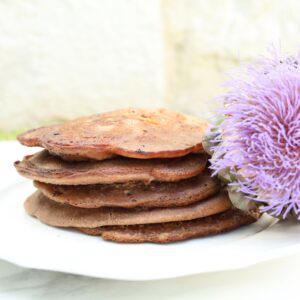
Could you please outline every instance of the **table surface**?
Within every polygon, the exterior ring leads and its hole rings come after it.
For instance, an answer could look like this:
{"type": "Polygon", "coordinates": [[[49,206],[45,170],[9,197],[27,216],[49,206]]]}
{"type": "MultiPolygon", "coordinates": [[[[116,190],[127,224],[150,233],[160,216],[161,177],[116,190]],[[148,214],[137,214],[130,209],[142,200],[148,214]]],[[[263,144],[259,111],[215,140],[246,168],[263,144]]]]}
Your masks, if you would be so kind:
{"type": "MultiPolygon", "coordinates": [[[[140,299],[182,299],[186,300],[191,299],[254,299],[280,299],[284,297],[288,299],[298,297],[298,266],[300,269],[300,253],[283,258],[263,263],[240,270],[196,275],[176,279],[142,282],[133,282],[98,279],[56,272],[27,269],[0,260],[0,300],[5,299],[89,299],[140,299]]],[[[15,160],[21,159],[24,154],[34,153],[33,149],[23,147],[14,142],[0,142],[0,170],[7,170],[7,166],[12,164],[15,160]]],[[[4,174],[0,172],[0,189],[14,182],[16,175],[13,167],[4,174]]]]}

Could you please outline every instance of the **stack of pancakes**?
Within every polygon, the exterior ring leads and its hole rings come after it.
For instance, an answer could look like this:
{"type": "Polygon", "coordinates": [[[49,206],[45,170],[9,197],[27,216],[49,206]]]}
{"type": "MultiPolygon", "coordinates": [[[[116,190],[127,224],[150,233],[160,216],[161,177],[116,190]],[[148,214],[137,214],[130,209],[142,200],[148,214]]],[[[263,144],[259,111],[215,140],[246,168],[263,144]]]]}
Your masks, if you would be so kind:
{"type": "Polygon", "coordinates": [[[93,235],[100,235],[104,239],[119,242],[147,242],[164,243],[223,232],[254,222],[256,218],[233,208],[227,194],[221,190],[221,184],[215,179],[211,178],[207,168],[207,155],[203,152],[202,143],[203,134],[208,125],[205,121],[167,110],[125,109],[78,119],[59,125],[44,127],[29,131],[19,136],[19,141],[26,146],[39,146],[46,149],[14,163],[20,174],[33,180],[38,190],[25,201],[26,211],[48,225],[77,228],[82,232],[93,235]]]}

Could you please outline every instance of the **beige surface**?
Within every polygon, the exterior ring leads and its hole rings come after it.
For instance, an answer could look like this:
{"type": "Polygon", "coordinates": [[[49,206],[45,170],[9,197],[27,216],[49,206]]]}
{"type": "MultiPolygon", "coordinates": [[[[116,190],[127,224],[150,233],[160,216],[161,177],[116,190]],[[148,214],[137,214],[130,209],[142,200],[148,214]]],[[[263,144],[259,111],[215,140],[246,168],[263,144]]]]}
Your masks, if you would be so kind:
{"type": "Polygon", "coordinates": [[[167,106],[204,117],[210,116],[216,104],[210,99],[221,92],[220,84],[224,78],[224,72],[236,65],[242,60],[248,60],[263,52],[269,43],[281,43],[283,48],[291,52],[296,52],[299,44],[299,14],[300,2],[296,0],[268,0],[256,1],[234,0],[154,0],[150,1],[94,0],[87,1],[73,0],[63,0],[25,1],[11,0],[0,2],[0,130],[11,130],[30,127],[126,106],[167,106]]]}
{"type": "Polygon", "coordinates": [[[57,272],[26,269],[1,260],[0,265],[0,297],[16,300],[41,300],[41,294],[44,300],[51,300],[55,299],[68,300],[96,299],[103,300],[151,300],[155,299],[170,300],[197,300],[201,299],[214,300],[253,300],[253,295],[263,295],[264,300],[295,299],[298,294],[298,278],[300,259],[299,253],[287,257],[262,263],[254,266],[237,270],[196,275],[173,279],[149,281],[145,282],[108,280],[68,274],[57,272]],[[252,286],[249,293],[249,282],[252,286]]]}

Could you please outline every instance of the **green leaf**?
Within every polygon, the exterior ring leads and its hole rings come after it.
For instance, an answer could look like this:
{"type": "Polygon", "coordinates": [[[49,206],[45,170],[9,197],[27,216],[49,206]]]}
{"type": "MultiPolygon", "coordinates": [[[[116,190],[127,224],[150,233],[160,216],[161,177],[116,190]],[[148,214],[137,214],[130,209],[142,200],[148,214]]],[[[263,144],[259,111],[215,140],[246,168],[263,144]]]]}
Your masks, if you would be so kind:
{"type": "Polygon", "coordinates": [[[15,140],[18,135],[24,131],[24,130],[7,131],[1,131],[0,129],[0,140],[15,140]]]}

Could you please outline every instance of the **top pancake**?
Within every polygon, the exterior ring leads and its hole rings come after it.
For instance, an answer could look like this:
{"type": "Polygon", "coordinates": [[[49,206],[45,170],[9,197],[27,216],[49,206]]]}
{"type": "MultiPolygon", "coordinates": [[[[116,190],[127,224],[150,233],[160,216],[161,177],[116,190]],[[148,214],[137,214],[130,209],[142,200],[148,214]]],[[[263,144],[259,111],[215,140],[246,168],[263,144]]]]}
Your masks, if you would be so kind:
{"type": "Polygon", "coordinates": [[[115,155],[142,159],[157,158],[170,158],[183,156],[189,153],[193,153],[202,151],[202,140],[204,132],[208,126],[208,122],[165,109],[152,110],[140,109],[123,109],[115,111],[77,119],[60,125],[55,125],[31,130],[20,135],[18,139],[23,145],[30,146],[39,146],[47,149],[52,153],[60,156],[66,159],[75,160],[93,159],[100,160],[106,159],[115,155]]]}

